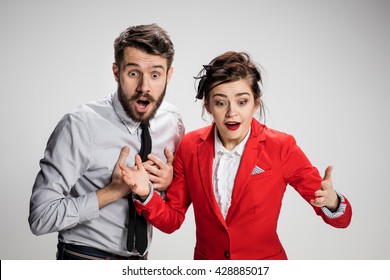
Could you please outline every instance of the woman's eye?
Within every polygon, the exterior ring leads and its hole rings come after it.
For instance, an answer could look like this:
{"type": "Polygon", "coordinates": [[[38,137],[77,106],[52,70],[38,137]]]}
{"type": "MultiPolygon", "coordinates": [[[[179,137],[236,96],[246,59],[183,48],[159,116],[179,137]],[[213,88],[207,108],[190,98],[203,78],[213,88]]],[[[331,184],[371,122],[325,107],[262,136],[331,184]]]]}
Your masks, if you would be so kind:
{"type": "Polygon", "coordinates": [[[239,103],[239,105],[245,105],[247,102],[247,100],[240,100],[239,103]]]}
{"type": "Polygon", "coordinates": [[[216,106],[224,106],[226,103],[223,101],[216,101],[215,105],[216,103],[216,106]]]}

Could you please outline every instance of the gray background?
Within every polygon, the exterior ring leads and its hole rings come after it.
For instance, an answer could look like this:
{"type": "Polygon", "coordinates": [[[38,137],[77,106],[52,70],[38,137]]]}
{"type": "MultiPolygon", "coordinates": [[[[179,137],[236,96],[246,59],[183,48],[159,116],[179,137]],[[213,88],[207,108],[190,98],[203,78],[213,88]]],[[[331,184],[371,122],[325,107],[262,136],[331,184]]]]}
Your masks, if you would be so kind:
{"type": "MultiPolygon", "coordinates": [[[[264,101],[267,107],[267,126],[293,134],[314,165],[323,173],[328,164],[334,165],[333,179],[335,187],[350,199],[354,211],[352,223],[347,230],[334,229],[322,222],[290,186],[285,195],[278,231],[290,259],[390,259],[389,207],[387,203],[390,196],[388,177],[390,151],[389,147],[390,63],[390,1],[363,1],[336,0],[324,1],[214,1],[208,0],[186,1],[44,1],[0,0],[0,88],[1,98],[0,117],[1,129],[0,148],[1,184],[0,207],[1,236],[0,241],[0,259],[55,259],[56,233],[37,237],[30,232],[27,220],[31,190],[48,137],[61,117],[79,104],[106,96],[115,90],[116,86],[111,70],[113,59],[113,41],[127,26],[156,22],[170,33],[177,52],[174,63],[175,73],[168,87],[167,100],[176,105],[182,113],[188,132],[209,123],[201,120],[201,102],[194,103],[195,97],[193,76],[214,57],[227,50],[248,51],[265,69],[265,90],[264,101]]],[[[156,230],[150,254],[150,259],[192,259],[195,236],[193,213],[191,208],[180,230],[168,236],[156,230]]]]}

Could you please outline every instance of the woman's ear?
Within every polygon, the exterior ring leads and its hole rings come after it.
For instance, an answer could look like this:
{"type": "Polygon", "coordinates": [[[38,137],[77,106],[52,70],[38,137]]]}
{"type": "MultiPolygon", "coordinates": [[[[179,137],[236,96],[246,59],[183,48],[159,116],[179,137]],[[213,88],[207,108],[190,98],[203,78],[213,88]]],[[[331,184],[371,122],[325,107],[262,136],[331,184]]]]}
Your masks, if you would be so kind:
{"type": "Polygon", "coordinates": [[[261,101],[260,97],[256,99],[255,102],[255,110],[253,111],[257,111],[261,105],[261,101]]]}
{"type": "Polygon", "coordinates": [[[205,98],[204,103],[204,107],[209,114],[211,114],[210,105],[210,104],[205,98]]]}

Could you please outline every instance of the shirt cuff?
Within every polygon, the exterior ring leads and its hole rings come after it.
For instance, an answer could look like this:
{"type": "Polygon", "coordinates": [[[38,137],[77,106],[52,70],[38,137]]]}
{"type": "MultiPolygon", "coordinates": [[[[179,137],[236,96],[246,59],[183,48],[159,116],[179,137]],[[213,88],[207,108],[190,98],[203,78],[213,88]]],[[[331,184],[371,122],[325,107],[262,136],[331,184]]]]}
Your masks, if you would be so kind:
{"type": "Polygon", "coordinates": [[[143,205],[145,205],[152,199],[154,191],[153,185],[150,181],[149,183],[149,194],[145,200],[141,200],[141,199],[137,194],[133,193],[132,192],[132,196],[133,200],[137,200],[138,201],[143,205]]]}
{"type": "Polygon", "coordinates": [[[343,195],[336,191],[336,193],[340,201],[340,202],[339,206],[337,210],[333,212],[326,207],[321,207],[321,209],[326,216],[333,219],[333,218],[337,218],[341,216],[345,213],[346,206],[345,201],[345,199],[343,195]]]}

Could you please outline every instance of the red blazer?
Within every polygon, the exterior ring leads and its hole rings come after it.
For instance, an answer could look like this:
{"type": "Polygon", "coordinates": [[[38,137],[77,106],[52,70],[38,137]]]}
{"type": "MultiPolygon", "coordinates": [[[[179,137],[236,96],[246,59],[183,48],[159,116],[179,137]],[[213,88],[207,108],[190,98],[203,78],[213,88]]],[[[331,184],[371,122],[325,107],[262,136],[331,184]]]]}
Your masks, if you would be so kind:
{"type": "MultiPolygon", "coordinates": [[[[154,194],[149,202],[144,205],[136,203],[137,211],[148,219],[152,224],[163,232],[170,233],[178,229],[184,220],[186,211],[192,202],[196,225],[196,243],[194,255],[194,259],[288,259],[277,234],[277,223],[282,203],[282,199],[287,185],[291,185],[308,202],[314,198],[314,192],[319,189],[322,179],[317,169],[313,167],[305,155],[296,144],[294,138],[287,134],[270,129],[253,119],[251,126],[251,134],[248,139],[235,180],[231,203],[226,219],[224,219],[215,198],[212,183],[212,170],[214,154],[214,125],[209,126],[189,133],[184,136],[176,152],[174,164],[175,175],[164,202],[159,195],[154,194]],[[265,171],[258,174],[252,174],[256,166],[265,171]]],[[[327,223],[335,227],[342,228],[347,227],[351,221],[352,212],[350,203],[345,199],[346,208],[344,214],[335,218],[330,218],[325,215],[320,208],[313,207],[314,211],[327,223]]]]}

